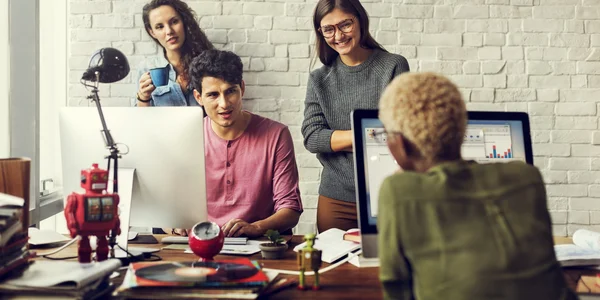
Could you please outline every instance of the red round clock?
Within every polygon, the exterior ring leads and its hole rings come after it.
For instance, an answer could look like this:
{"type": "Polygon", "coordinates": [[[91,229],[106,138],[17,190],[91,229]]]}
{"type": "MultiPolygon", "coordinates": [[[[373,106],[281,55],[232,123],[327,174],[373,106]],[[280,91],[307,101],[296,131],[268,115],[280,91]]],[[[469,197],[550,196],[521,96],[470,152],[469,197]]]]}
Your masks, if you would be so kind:
{"type": "Polygon", "coordinates": [[[200,257],[200,261],[211,261],[215,255],[216,255],[222,250],[224,243],[224,235],[220,227],[214,222],[206,221],[208,222],[201,222],[194,225],[189,236],[189,246],[193,253],[200,257]]]}

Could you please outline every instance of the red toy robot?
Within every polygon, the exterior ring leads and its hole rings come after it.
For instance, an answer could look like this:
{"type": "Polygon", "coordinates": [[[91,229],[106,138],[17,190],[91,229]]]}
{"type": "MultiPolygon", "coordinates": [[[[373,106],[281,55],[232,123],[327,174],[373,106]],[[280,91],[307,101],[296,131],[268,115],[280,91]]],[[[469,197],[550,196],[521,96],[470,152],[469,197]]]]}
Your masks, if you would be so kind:
{"type": "Polygon", "coordinates": [[[98,168],[98,164],[93,164],[91,169],[81,170],[81,187],[85,189],[85,194],[79,194],[74,192],[68,196],[66,206],[64,211],[71,237],[81,236],[78,247],[78,255],[80,263],[87,263],[91,262],[91,249],[88,236],[97,236],[97,243],[96,256],[98,261],[106,260],[109,252],[107,238],[110,232],[120,235],[120,223],[118,213],[119,196],[116,194],[110,194],[106,191],[108,182],[108,171],[98,168]]]}

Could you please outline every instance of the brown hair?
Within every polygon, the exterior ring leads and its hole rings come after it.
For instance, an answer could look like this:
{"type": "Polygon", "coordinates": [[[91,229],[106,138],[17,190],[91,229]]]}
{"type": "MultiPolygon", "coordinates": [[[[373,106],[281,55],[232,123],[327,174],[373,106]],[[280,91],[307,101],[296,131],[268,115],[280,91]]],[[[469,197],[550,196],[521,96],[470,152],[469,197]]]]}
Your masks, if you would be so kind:
{"type": "Polygon", "coordinates": [[[379,108],[379,117],[388,132],[400,133],[417,148],[423,158],[430,162],[437,161],[451,161],[461,158],[461,148],[467,123],[467,110],[458,87],[447,78],[438,74],[426,72],[427,73],[403,73],[395,78],[385,89],[380,99],[379,108]]]}
{"type": "MultiPolygon", "coordinates": [[[[199,26],[199,25],[195,18],[196,14],[186,3],[179,0],[154,0],[143,6],[142,17],[146,32],[150,35],[157,44],[161,44],[149,33],[152,29],[149,19],[149,12],[161,6],[166,5],[172,7],[180,16],[184,26],[185,35],[185,39],[181,49],[182,62],[185,75],[186,77],[192,59],[205,50],[214,49],[214,47],[199,26]]],[[[166,60],[166,51],[163,47],[163,54],[166,60]]]]}
{"type": "Polygon", "coordinates": [[[336,8],[353,15],[357,18],[360,25],[360,29],[361,37],[359,43],[361,47],[369,49],[379,49],[383,51],[386,51],[371,35],[369,31],[369,16],[359,0],[319,0],[313,14],[313,23],[316,36],[316,54],[323,65],[331,65],[335,60],[339,54],[328,45],[319,30],[321,21],[324,17],[336,8]]]}

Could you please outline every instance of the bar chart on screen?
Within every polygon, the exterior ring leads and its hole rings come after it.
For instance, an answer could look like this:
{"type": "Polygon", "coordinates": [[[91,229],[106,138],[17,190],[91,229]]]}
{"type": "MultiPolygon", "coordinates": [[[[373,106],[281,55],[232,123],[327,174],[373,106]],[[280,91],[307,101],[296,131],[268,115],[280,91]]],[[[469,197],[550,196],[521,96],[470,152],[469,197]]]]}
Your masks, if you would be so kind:
{"type": "Polygon", "coordinates": [[[464,136],[464,140],[461,151],[462,156],[466,158],[474,159],[480,162],[487,162],[494,161],[498,159],[505,160],[510,160],[514,159],[512,145],[511,127],[507,124],[471,124],[467,129],[464,136]]]}
{"type": "Polygon", "coordinates": [[[482,130],[484,134],[485,146],[486,151],[485,158],[491,158],[500,159],[511,158],[512,154],[512,150],[511,149],[512,145],[511,132],[510,125],[488,125],[484,127],[483,126],[482,130]]]}

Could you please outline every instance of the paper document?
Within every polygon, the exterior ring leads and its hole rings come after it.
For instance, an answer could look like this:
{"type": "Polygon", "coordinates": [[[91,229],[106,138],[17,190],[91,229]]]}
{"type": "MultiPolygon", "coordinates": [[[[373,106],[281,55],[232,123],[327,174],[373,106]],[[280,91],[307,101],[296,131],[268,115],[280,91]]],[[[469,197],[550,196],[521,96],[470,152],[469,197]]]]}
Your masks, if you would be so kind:
{"type": "Polygon", "coordinates": [[[167,246],[160,248],[163,250],[190,250],[189,245],[185,244],[171,244],[167,246]]]}
{"type": "Polygon", "coordinates": [[[55,231],[51,230],[41,230],[34,227],[29,227],[28,230],[29,240],[29,244],[36,246],[62,242],[69,241],[70,239],[59,233],[55,231]]]}
{"type": "Polygon", "coordinates": [[[28,267],[23,273],[21,277],[5,281],[1,284],[11,285],[33,287],[48,287],[60,285],[63,286],[72,286],[76,288],[81,288],[101,278],[110,274],[121,266],[120,260],[115,259],[111,259],[100,262],[88,263],[80,263],[76,261],[53,261],[37,260],[28,267]]]}
{"type": "Polygon", "coordinates": [[[583,248],[600,252],[600,233],[583,229],[581,229],[576,231],[573,235],[573,243],[578,246],[583,248]]]}
{"type": "Polygon", "coordinates": [[[256,253],[260,252],[259,244],[264,243],[264,241],[252,240],[248,240],[246,245],[224,245],[222,250],[221,250],[220,254],[231,255],[252,255],[256,253]]]}
{"type": "MultiPolygon", "coordinates": [[[[260,252],[259,244],[266,242],[264,241],[252,240],[248,240],[247,244],[243,245],[224,245],[223,248],[219,254],[224,255],[252,255],[256,253],[260,252]]],[[[185,253],[193,253],[187,244],[182,246],[186,246],[185,253]]],[[[180,247],[170,247],[175,245],[171,245],[163,248],[164,249],[176,249],[180,247]]]]}
{"type": "Polygon", "coordinates": [[[138,233],[134,231],[130,231],[129,230],[127,239],[128,241],[133,240],[137,237],[138,233]]]}
{"type": "Polygon", "coordinates": [[[554,250],[558,261],[564,266],[598,265],[600,265],[600,233],[582,229],[578,229],[573,236],[573,244],[554,245],[554,250]]]}
{"type": "MultiPolygon", "coordinates": [[[[317,238],[313,247],[322,251],[321,258],[323,262],[331,263],[361,248],[361,245],[353,242],[344,240],[343,238],[345,231],[336,228],[332,228],[317,235],[317,238]]],[[[296,246],[293,250],[297,252],[307,244],[305,242],[296,246]]]]}
{"type": "MultiPolygon", "coordinates": [[[[161,243],[166,244],[188,244],[189,242],[189,237],[187,236],[168,236],[161,239],[161,243]]],[[[243,245],[247,244],[249,238],[245,237],[225,237],[224,240],[224,244],[229,245],[243,245]]]]}
{"type": "Polygon", "coordinates": [[[2,193],[0,193],[0,207],[5,206],[17,206],[22,207],[24,204],[24,199],[10,195],[2,193]]]}

